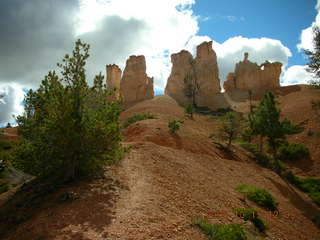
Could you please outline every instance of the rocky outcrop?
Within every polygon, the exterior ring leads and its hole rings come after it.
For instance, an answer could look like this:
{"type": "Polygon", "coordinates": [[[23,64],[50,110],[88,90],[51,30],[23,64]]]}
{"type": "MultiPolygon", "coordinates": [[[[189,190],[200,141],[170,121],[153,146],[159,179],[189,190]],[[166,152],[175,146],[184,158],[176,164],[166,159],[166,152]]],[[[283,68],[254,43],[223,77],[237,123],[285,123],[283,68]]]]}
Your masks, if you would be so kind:
{"type": "Polygon", "coordinates": [[[215,52],[212,48],[212,41],[208,42],[204,42],[198,46],[197,45],[197,49],[196,58],[194,59],[195,75],[195,82],[199,85],[198,93],[196,96],[196,101],[197,105],[204,106],[208,106],[211,104],[213,95],[221,92],[219,76],[219,72],[217,62],[217,57],[215,52]]]}
{"type": "Polygon", "coordinates": [[[110,65],[107,65],[106,68],[107,78],[106,76],[107,88],[108,90],[112,90],[115,89],[115,90],[111,97],[111,100],[115,100],[119,99],[120,95],[120,87],[122,70],[116,65],[114,64],[110,65]]]}
{"type": "Polygon", "coordinates": [[[123,97],[123,102],[124,106],[130,106],[136,103],[145,100],[154,98],[153,82],[153,78],[148,77],[146,73],[146,64],[144,56],[130,56],[126,63],[126,67],[125,67],[121,81],[120,88],[120,92],[122,99],[123,97]]]}
{"type": "Polygon", "coordinates": [[[280,87],[279,78],[280,77],[282,64],[278,62],[271,63],[267,61],[260,65],[259,65],[248,60],[249,54],[245,52],[244,60],[237,63],[235,69],[234,73],[228,73],[227,79],[224,83],[224,89],[227,91],[238,90],[245,91],[257,89],[271,89],[280,87]]]}
{"type": "Polygon", "coordinates": [[[190,103],[194,103],[199,106],[211,106],[215,94],[220,93],[220,87],[219,74],[216,54],[212,48],[212,41],[209,42],[204,42],[197,47],[197,53],[194,60],[193,57],[188,51],[184,50],[171,56],[172,68],[170,76],[169,76],[165,90],[166,94],[174,98],[179,104],[184,105],[190,103]]]}
{"type": "Polygon", "coordinates": [[[187,50],[183,50],[178,53],[174,54],[171,55],[172,68],[171,73],[167,81],[167,84],[165,89],[165,93],[173,98],[180,104],[184,105],[190,102],[190,100],[186,95],[185,90],[186,92],[186,83],[192,71],[192,67],[193,57],[190,52],[186,51],[187,50]]]}

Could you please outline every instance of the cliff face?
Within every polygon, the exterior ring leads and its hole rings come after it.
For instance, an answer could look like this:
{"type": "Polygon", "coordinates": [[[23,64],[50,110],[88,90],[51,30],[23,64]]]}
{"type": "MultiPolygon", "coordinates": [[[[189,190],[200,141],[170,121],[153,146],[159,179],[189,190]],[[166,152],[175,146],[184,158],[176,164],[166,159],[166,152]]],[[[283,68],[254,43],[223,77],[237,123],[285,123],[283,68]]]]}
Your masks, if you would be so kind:
{"type": "Polygon", "coordinates": [[[267,61],[259,66],[259,65],[248,60],[248,53],[245,53],[244,60],[236,64],[235,71],[234,73],[230,73],[227,77],[227,79],[224,84],[224,89],[227,91],[236,90],[240,90],[245,91],[255,89],[270,89],[280,87],[279,78],[280,77],[282,64],[279,62],[271,63],[267,61]]]}
{"type": "Polygon", "coordinates": [[[122,70],[116,65],[114,64],[110,65],[108,65],[106,66],[107,78],[106,76],[107,88],[109,90],[113,90],[115,87],[115,91],[114,93],[111,97],[111,100],[115,100],[119,99],[120,95],[120,87],[122,70]]]}
{"type": "Polygon", "coordinates": [[[220,83],[218,75],[219,75],[216,53],[212,50],[212,42],[204,42],[197,47],[197,54],[194,60],[192,56],[188,51],[184,50],[171,56],[172,68],[171,73],[168,79],[165,91],[166,94],[174,98],[179,104],[184,105],[192,102],[200,106],[209,106],[213,100],[214,95],[220,92],[220,83]]]}
{"type": "Polygon", "coordinates": [[[146,64],[144,56],[130,56],[126,63],[126,67],[125,67],[121,81],[120,88],[120,93],[123,99],[124,106],[129,106],[144,100],[153,98],[154,94],[153,87],[153,78],[148,77],[146,73],[146,64]]]}

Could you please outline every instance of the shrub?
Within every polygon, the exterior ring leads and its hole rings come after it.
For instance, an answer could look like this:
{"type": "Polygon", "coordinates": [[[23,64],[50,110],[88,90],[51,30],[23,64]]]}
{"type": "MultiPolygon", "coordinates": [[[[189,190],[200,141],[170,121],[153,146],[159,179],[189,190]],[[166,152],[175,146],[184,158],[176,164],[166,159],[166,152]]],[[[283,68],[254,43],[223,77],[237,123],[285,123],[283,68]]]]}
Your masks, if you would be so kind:
{"type": "Polygon", "coordinates": [[[171,133],[174,134],[180,129],[180,125],[181,121],[175,120],[169,120],[168,125],[169,128],[171,133]]]}
{"type": "Polygon", "coordinates": [[[134,123],[142,120],[150,119],[154,119],[157,118],[153,115],[149,113],[144,113],[140,114],[136,114],[131,117],[128,118],[124,121],[123,126],[125,128],[134,123]]]}
{"type": "Polygon", "coordinates": [[[258,217],[258,213],[255,209],[237,208],[235,210],[236,215],[242,218],[246,221],[251,221],[260,232],[265,232],[266,230],[266,225],[264,221],[258,217]]]}
{"type": "Polygon", "coordinates": [[[2,184],[4,185],[0,185],[0,194],[1,194],[8,191],[9,187],[9,185],[7,184],[2,184]]]}
{"type": "Polygon", "coordinates": [[[273,161],[272,157],[267,154],[263,153],[260,152],[256,144],[254,144],[247,142],[240,142],[240,146],[242,147],[253,154],[257,163],[262,166],[265,167],[271,167],[272,165],[272,161],[273,161]]]}
{"type": "Polygon", "coordinates": [[[308,148],[304,145],[302,144],[298,144],[291,143],[287,144],[284,144],[279,147],[277,155],[277,158],[281,160],[298,160],[303,158],[309,156],[309,152],[308,148]]]}
{"type": "Polygon", "coordinates": [[[245,194],[248,199],[254,202],[258,205],[272,211],[277,210],[278,203],[273,197],[267,190],[258,188],[253,186],[244,185],[240,185],[236,187],[238,191],[245,194]]]}
{"type": "Polygon", "coordinates": [[[225,225],[211,224],[207,221],[203,219],[199,219],[193,222],[198,227],[199,227],[201,231],[209,237],[209,238],[217,240],[246,240],[247,238],[246,233],[243,226],[239,225],[241,224],[233,223],[225,225]]]}
{"type": "Polygon", "coordinates": [[[8,150],[12,148],[13,147],[13,143],[9,141],[5,140],[0,140],[0,151],[3,150],[8,150]]]}
{"type": "Polygon", "coordinates": [[[296,176],[290,171],[284,175],[287,180],[291,183],[297,187],[301,190],[307,193],[312,200],[319,206],[320,206],[320,179],[318,178],[310,177],[303,179],[296,176]]]}
{"type": "Polygon", "coordinates": [[[193,114],[195,111],[194,105],[192,104],[188,104],[185,109],[185,114],[191,119],[193,119],[193,114]]]}

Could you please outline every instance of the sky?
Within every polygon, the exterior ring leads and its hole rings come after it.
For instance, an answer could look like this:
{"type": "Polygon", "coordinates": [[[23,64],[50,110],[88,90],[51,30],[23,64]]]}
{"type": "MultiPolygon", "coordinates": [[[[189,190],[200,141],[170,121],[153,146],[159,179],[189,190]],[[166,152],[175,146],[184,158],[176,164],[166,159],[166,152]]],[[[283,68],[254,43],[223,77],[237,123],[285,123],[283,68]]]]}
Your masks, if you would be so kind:
{"type": "Polygon", "coordinates": [[[261,0],[27,0],[0,0],[0,95],[4,96],[0,101],[0,124],[14,121],[13,115],[17,116],[23,113],[23,98],[28,88],[37,89],[42,80],[49,70],[54,70],[65,54],[72,51],[75,40],[79,38],[90,44],[90,57],[87,64],[88,79],[90,84],[95,74],[101,72],[105,75],[105,65],[116,63],[123,69],[129,55],[145,55],[148,75],[154,77],[155,92],[162,93],[171,70],[171,55],[185,49],[195,54],[196,46],[205,41],[212,41],[214,50],[217,54],[220,80],[222,85],[227,74],[233,71],[236,63],[243,59],[244,52],[249,52],[249,60],[259,63],[266,61],[280,61],[283,65],[280,79],[281,85],[288,85],[306,83],[311,77],[305,70],[307,59],[303,53],[303,49],[312,50],[312,27],[320,24],[320,0],[271,0],[262,2],[261,0]]]}

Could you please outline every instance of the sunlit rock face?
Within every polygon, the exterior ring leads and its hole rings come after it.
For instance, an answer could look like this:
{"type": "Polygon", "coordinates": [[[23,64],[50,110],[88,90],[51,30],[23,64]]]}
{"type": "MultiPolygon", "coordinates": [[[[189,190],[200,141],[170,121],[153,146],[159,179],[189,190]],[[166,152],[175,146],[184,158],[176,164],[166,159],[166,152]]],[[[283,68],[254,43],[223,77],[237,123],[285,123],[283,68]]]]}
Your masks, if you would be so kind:
{"type": "Polygon", "coordinates": [[[114,91],[110,98],[112,99],[110,100],[118,100],[120,96],[120,87],[122,70],[115,64],[110,65],[112,64],[106,66],[106,75],[107,89],[110,90],[114,90],[114,91]]]}
{"type": "Polygon", "coordinates": [[[153,82],[153,78],[148,77],[146,73],[146,66],[145,57],[141,55],[142,56],[130,56],[126,63],[125,70],[124,68],[123,74],[120,85],[120,94],[123,100],[123,104],[126,106],[130,106],[134,104],[144,100],[151,99],[154,97],[153,82]]]}
{"type": "Polygon", "coordinates": [[[184,105],[194,102],[197,106],[208,106],[212,105],[216,94],[220,92],[220,88],[219,73],[216,54],[212,48],[212,41],[208,42],[204,42],[197,47],[197,51],[195,59],[188,51],[184,50],[171,56],[172,68],[170,76],[169,76],[165,90],[166,94],[174,98],[179,104],[184,105]],[[194,98],[190,97],[190,92],[195,91],[194,98]]]}
{"type": "Polygon", "coordinates": [[[249,54],[245,52],[244,60],[237,63],[235,69],[234,73],[229,73],[225,82],[224,83],[224,89],[227,91],[238,90],[245,91],[257,89],[271,89],[280,87],[279,76],[280,78],[282,63],[278,62],[271,63],[267,61],[260,65],[259,65],[248,60],[249,54]]]}

